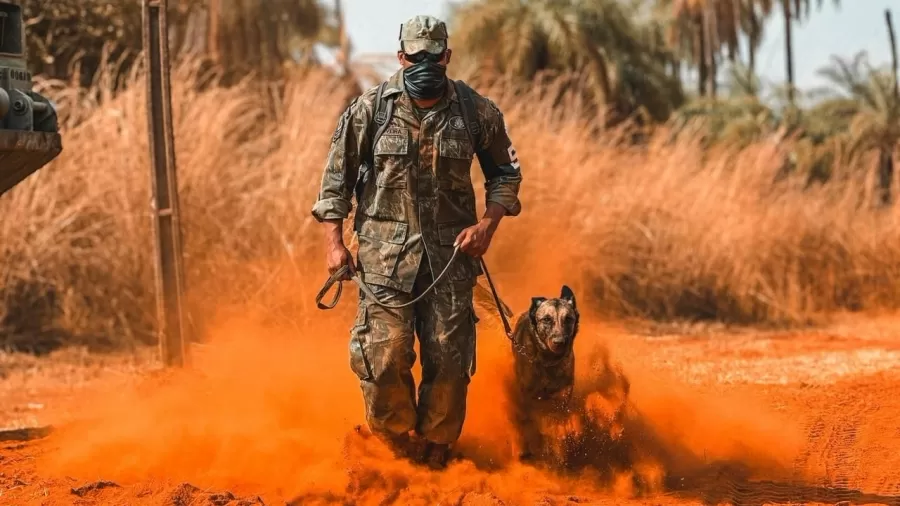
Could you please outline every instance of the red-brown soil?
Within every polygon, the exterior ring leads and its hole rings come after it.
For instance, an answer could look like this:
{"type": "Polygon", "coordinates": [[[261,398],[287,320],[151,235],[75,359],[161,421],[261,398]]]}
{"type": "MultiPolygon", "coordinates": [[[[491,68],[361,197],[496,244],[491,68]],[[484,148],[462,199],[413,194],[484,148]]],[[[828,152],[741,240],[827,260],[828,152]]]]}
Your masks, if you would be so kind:
{"type": "Polygon", "coordinates": [[[631,331],[585,323],[578,340],[579,380],[585,390],[596,372],[586,366],[592,351],[610,349],[612,360],[622,364],[631,384],[631,416],[622,437],[632,448],[633,466],[606,475],[591,467],[568,474],[515,464],[500,382],[508,369],[506,342],[485,317],[479,335],[479,367],[472,383],[468,420],[460,446],[463,457],[443,472],[432,472],[393,460],[382,447],[352,430],[363,418],[357,383],[346,365],[346,340],[339,322],[304,330],[301,336],[260,330],[255,324],[231,322],[215,333],[218,339],[198,352],[193,370],[166,372],[157,367],[152,350],[105,358],[69,351],[42,358],[6,355],[0,359],[0,426],[56,425],[57,430],[45,439],[0,442],[0,504],[32,505],[93,504],[450,504],[473,505],[528,504],[738,504],[801,503],[900,504],[900,341],[894,334],[896,318],[855,320],[820,331],[777,333],[715,330],[664,333],[631,331]]]}

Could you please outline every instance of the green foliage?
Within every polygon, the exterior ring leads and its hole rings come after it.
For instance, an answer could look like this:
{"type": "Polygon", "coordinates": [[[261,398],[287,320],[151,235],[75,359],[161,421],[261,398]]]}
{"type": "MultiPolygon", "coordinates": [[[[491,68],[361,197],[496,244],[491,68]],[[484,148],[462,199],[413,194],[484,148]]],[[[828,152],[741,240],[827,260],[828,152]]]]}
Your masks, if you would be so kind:
{"type": "MultiPolygon", "coordinates": [[[[308,52],[311,41],[333,28],[326,20],[324,11],[315,0],[180,0],[169,2],[170,51],[173,56],[190,51],[208,52],[215,46],[218,60],[229,70],[240,72],[256,71],[266,75],[278,74],[284,62],[294,58],[294,53],[308,52]],[[214,5],[219,15],[211,19],[209,11],[214,5]]],[[[107,50],[110,60],[121,61],[121,70],[125,71],[136,61],[142,50],[142,2],[138,0],[20,0],[27,28],[26,37],[30,68],[33,73],[68,80],[79,72],[79,85],[86,86],[90,84],[107,50]]]]}
{"type": "Polygon", "coordinates": [[[900,141],[900,101],[895,94],[895,78],[890,70],[873,68],[869,63],[866,52],[859,52],[849,61],[836,56],[832,57],[830,66],[819,70],[819,74],[831,81],[833,87],[834,103],[843,104],[844,110],[837,120],[849,121],[846,127],[853,138],[857,141],[859,149],[892,148],[900,141]]]}
{"type": "Polygon", "coordinates": [[[518,0],[475,0],[455,7],[451,18],[452,44],[460,57],[475,62],[481,70],[515,77],[527,81],[543,74],[561,74],[574,71],[582,72],[586,77],[585,90],[591,103],[598,108],[611,110],[613,118],[621,119],[635,113],[642,113],[657,121],[664,119],[685,100],[678,80],[667,71],[674,58],[662,42],[661,26],[637,22],[639,5],[631,5],[611,0],[537,0],[526,2],[518,0]]]}
{"type": "Polygon", "coordinates": [[[214,43],[218,50],[217,60],[235,69],[260,71],[265,75],[277,75],[283,64],[297,56],[311,60],[312,45],[320,35],[330,33],[323,10],[315,0],[218,0],[220,7],[217,36],[214,43]]]}
{"type": "Polygon", "coordinates": [[[743,147],[752,143],[773,132],[778,126],[778,121],[774,112],[756,97],[745,96],[718,100],[702,98],[692,101],[677,111],[670,123],[676,135],[688,131],[692,132],[697,128],[701,129],[704,141],[708,144],[717,143],[725,143],[743,147]]]}
{"type": "Polygon", "coordinates": [[[760,95],[762,91],[762,84],[759,78],[750,67],[740,62],[735,62],[728,68],[725,85],[729,91],[729,95],[733,97],[756,97],[760,95]]]}
{"type": "Polygon", "coordinates": [[[30,70],[34,73],[56,78],[72,77],[75,63],[80,67],[82,85],[88,85],[101,62],[104,46],[108,49],[113,60],[123,59],[127,62],[133,61],[141,49],[142,42],[141,19],[141,3],[137,1],[110,2],[105,0],[22,0],[23,15],[26,25],[26,39],[30,70]]]}
{"type": "MultiPolygon", "coordinates": [[[[876,150],[891,152],[900,140],[900,102],[893,93],[895,82],[892,73],[870,66],[863,52],[848,60],[837,58],[819,72],[832,83],[819,102],[803,109],[790,100],[785,86],[770,87],[767,93],[755,72],[754,49],[759,42],[767,18],[785,1],[798,21],[826,2],[822,0],[470,0],[454,3],[449,21],[455,66],[475,69],[475,79],[512,78],[524,92],[537,79],[560,77],[559,93],[581,97],[577,105],[567,102],[566,107],[579,109],[591,125],[598,116],[606,126],[636,118],[643,124],[664,124],[672,127],[675,136],[700,129],[705,142],[743,146],[764,138],[790,139],[796,143],[786,162],[786,171],[810,174],[810,180],[829,180],[835,165],[876,150]],[[715,98],[703,97],[710,88],[699,87],[700,99],[687,97],[679,76],[684,65],[716,78],[703,84],[725,85],[715,98]],[[741,61],[736,42],[739,36],[748,37],[749,60],[741,61]],[[710,43],[715,59],[709,62],[703,50],[710,43]]],[[[201,52],[218,62],[228,75],[243,76],[252,71],[267,77],[278,77],[286,62],[297,60],[316,65],[312,44],[341,45],[340,20],[325,3],[313,0],[170,0],[169,24],[172,53],[201,52]]],[[[128,71],[142,50],[141,1],[73,0],[19,0],[25,15],[30,69],[35,73],[89,85],[104,59],[120,62],[120,72],[128,71]]]]}

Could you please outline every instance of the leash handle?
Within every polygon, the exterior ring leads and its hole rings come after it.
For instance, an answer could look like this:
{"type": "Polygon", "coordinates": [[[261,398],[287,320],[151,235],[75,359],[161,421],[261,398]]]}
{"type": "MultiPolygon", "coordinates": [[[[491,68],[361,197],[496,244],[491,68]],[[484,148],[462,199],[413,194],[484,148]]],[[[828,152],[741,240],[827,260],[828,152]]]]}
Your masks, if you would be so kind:
{"type": "Polygon", "coordinates": [[[482,256],[480,259],[481,266],[490,287],[500,316],[503,324],[505,332],[508,338],[512,339],[512,329],[504,311],[503,310],[503,305],[497,293],[496,289],[488,271],[485,261],[482,256]]]}
{"type": "Polygon", "coordinates": [[[316,304],[319,309],[324,310],[329,310],[334,308],[337,304],[342,293],[342,280],[338,280],[349,271],[349,267],[344,265],[328,278],[323,286],[316,295],[316,304]],[[324,304],[321,302],[326,294],[335,283],[337,283],[337,289],[334,297],[329,305],[324,304]]]}

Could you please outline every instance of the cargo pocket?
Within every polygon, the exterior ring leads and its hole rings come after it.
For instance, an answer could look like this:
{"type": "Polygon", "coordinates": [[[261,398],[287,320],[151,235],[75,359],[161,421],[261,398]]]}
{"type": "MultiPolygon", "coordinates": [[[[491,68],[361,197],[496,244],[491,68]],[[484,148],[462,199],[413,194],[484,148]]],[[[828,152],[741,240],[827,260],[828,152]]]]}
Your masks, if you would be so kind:
{"type": "Polygon", "coordinates": [[[471,142],[466,136],[453,136],[443,133],[438,140],[438,168],[437,172],[438,186],[443,189],[457,191],[471,191],[472,187],[471,174],[471,169],[474,153],[471,142]]]}
{"type": "Polygon", "coordinates": [[[360,225],[358,233],[358,258],[362,272],[389,278],[394,274],[402,249],[407,237],[408,225],[402,222],[388,221],[380,221],[367,218],[360,225]]]}
{"type": "Polygon", "coordinates": [[[360,307],[357,312],[356,320],[351,330],[350,349],[350,365],[351,369],[361,381],[371,381],[373,378],[372,368],[367,355],[368,350],[367,341],[370,329],[368,319],[368,312],[366,307],[360,307]]]}
{"type": "Polygon", "coordinates": [[[409,151],[409,131],[404,128],[389,128],[380,137],[373,150],[377,170],[376,179],[376,185],[383,188],[406,189],[408,172],[406,163],[409,151]]]}

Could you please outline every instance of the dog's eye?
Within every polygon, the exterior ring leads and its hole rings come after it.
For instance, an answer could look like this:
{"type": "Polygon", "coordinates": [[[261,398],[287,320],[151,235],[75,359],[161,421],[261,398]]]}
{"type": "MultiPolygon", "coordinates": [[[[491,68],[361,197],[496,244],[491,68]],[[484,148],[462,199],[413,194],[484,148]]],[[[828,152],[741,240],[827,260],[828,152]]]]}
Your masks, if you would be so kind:
{"type": "Polygon", "coordinates": [[[542,318],[541,321],[543,323],[551,324],[553,321],[552,317],[548,316],[546,316],[542,318]]]}

